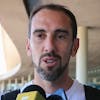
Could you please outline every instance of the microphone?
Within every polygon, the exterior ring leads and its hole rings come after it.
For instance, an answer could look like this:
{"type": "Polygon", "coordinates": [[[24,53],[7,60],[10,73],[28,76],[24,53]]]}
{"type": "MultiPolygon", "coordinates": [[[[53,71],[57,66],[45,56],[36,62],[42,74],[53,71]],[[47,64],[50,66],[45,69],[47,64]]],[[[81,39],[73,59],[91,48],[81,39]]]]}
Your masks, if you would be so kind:
{"type": "Polygon", "coordinates": [[[49,96],[46,100],[63,100],[61,96],[57,95],[53,95],[49,96]]]}
{"type": "Polygon", "coordinates": [[[59,89],[52,94],[46,99],[48,100],[68,100],[66,95],[64,89],[61,88],[59,89]]]}
{"type": "Polygon", "coordinates": [[[23,92],[17,95],[17,99],[15,100],[46,100],[46,96],[45,92],[40,86],[36,85],[31,85],[27,87],[22,91],[23,92]]]}

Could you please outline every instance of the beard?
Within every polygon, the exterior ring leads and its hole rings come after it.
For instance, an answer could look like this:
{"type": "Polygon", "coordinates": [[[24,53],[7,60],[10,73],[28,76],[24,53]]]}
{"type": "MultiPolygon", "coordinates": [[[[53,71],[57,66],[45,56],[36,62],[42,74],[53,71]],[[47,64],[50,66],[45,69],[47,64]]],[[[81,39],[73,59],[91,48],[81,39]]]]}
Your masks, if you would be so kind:
{"type": "Polygon", "coordinates": [[[50,72],[45,71],[43,68],[39,67],[38,66],[37,71],[42,79],[44,80],[51,81],[56,81],[64,72],[66,68],[66,64],[67,65],[66,63],[64,66],[59,65],[55,70],[51,70],[50,72]]]}
{"type": "Polygon", "coordinates": [[[41,56],[39,61],[39,65],[37,66],[35,65],[36,70],[40,76],[43,80],[51,81],[55,81],[63,74],[65,70],[68,66],[69,62],[69,57],[70,59],[69,55],[66,60],[67,61],[63,66],[62,63],[61,57],[53,52],[49,53],[47,53],[41,56]],[[59,66],[58,64],[55,68],[51,69],[50,69],[47,71],[41,67],[41,59],[46,56],[51,56],[56,57],[59,61],[59,66]]]}

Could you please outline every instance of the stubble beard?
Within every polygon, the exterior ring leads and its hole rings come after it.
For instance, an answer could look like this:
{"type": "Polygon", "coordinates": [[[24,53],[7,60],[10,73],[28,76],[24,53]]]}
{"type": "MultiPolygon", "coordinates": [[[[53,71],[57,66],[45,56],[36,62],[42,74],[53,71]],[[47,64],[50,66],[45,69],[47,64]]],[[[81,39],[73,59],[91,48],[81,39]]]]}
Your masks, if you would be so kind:
{"type": "Polygon", "coordinates": [[[66,64],[63,66],[62,67],[60,63],[60,65],[55,67],[58,67],[56,69],[52,71],[52,70],[49,72],[45,71],[44,69],[39,66],[37,67],[37,71],[42,79],[44,80],[51,81],[55,81],[63,74],[66,69],[68,64],[66,64]]]}
{"type": "Polygon", "coordinates": [[[47,81],[51,81],[52,82],[57,80],[64,72],[64,70],[65,72],[68,67],[69,61],[70,56],[69,58],[68,56],[66,61],[68,61],[64,64],[66,65],[62,65],[61,57],[52,53],[50,54],[51,53],[47,54],[46,54],[42,56],[50,55],[51,55],[58,58],[60,63],[58,64],[60,65],[56,66],[56,68],[52,70],[52,69],[48,71],[50,72],[48,72],[44,69],[41,67],[41,58],[43,57],[41,57],[39,61],[39,65],[37,67],[35,63],[35,68],[37,72],[41,78],[42,79],[47,81]]]}

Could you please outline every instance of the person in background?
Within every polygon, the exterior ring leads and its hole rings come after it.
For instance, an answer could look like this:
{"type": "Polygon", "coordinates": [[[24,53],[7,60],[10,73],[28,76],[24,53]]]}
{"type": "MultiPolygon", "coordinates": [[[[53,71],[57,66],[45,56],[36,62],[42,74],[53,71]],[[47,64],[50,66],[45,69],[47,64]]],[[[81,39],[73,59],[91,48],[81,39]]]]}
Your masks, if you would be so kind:
{"type": "MultiPolygon", "coordinates": [[[[24,89],[26,87],[32,84],[38,85],[44,89],[47,95],[52,93],[60,88],[63,88],[65,91],[68,100],[100,100],[100,90],[90,87],[80,83],[76,80],[72,79],[69,75],[69,64],[70,58],[75,56],[79,47],[79,40],[77,37],[77,24],[76,19],[74,15],[70,10],[65,7],[61,5],[55,4],[49,4],[45,5],[42,5],[35,9],[33,9],[30,15],[29,22],[29,28],[27,41],[26,45],[27,51],[28,56],[31,56],[33,62],[34,70],[34,77],[32,81],[23,86],[20,90],[21,93],[24,89]]],[[[11,92],[10,94],[12,95],[15,93],[11,92]]],[[[16,93],[15,98],[16,96],[19,93],[16,93]]]]}

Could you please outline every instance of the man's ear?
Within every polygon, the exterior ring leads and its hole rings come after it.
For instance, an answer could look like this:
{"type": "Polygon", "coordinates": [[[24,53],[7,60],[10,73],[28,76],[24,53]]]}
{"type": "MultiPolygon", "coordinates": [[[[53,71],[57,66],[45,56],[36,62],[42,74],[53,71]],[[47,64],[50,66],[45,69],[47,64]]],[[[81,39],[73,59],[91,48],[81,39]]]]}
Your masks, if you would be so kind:
{"type": "Polygon", "coordinates": [[[31,56],[31,49],[30,42],[29,38],[27,38],[26,43],[26,51],[28,56],[31,56]]]}
{"type": "Polygon", "coordinates": [[[71,56],[74,57],[76,54],[79,47],[79,38],[75,38],[77,39],[74,39],[72,50],[72,52],[71,56]]]}

